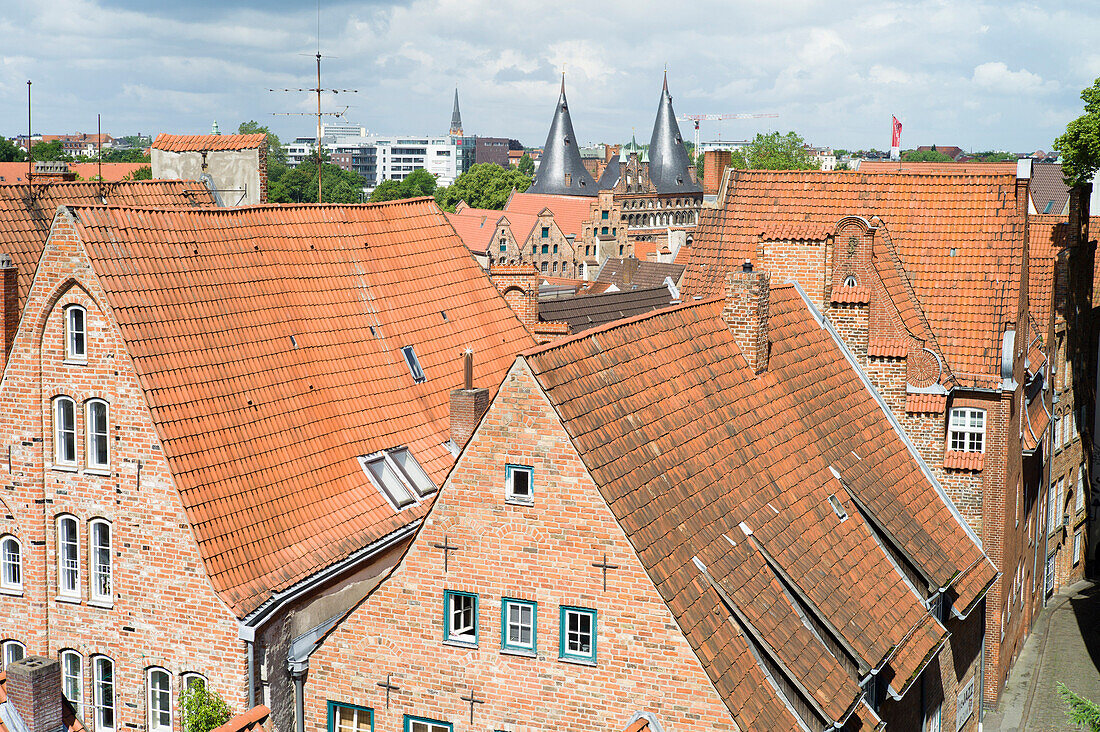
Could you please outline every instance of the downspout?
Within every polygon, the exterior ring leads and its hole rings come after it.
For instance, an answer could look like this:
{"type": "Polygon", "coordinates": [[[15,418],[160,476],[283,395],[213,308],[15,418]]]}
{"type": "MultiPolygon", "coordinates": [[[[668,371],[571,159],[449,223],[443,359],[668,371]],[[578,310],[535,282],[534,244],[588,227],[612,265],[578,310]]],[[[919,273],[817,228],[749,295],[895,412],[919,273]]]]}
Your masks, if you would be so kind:
{"type": "Polygon", "coordinates": [[[293,674],[295,689],[295,726],[296,732],[305,732],[304,707],[304,690],[305,670],[292,672],[293,674]]]}
{"type": "Polygon", "coordinates": [[[247,697],[248,709],[252,709],[256,706],[255,661],[255,638],[256,628],[242,623],[239,624],[238,633],[239,638],[245,642],[247,658],[247,676],[248,680],[247,697]]]}
{"type": "MultiPolygon", "coordinates": [[[[1050,506],[1050,492],[1052,488],[1053,459],[1054,455],[1054,426],[1055,422],[1054,407],[1054,382],[1053,373],[1049,386],[1051,394],[1051,418],[1048,423],[1047,434],[1050,447],[1050,454],[1047,460],[1046,480],[1047,490],[1045,505],[1048,511],[1050,506]]],[[[1042,562],[1044,571],[1041,591],[1042,599],[1042,608],[1046,609],[1047,601],[1047,593],[1046,589],[1047,577],[1047,560],[1049,548],[1049,529],[1051,517],[1047,515],[1045,525],[1041,528],[1044,537],[1043,542],[1042,562]]]]}

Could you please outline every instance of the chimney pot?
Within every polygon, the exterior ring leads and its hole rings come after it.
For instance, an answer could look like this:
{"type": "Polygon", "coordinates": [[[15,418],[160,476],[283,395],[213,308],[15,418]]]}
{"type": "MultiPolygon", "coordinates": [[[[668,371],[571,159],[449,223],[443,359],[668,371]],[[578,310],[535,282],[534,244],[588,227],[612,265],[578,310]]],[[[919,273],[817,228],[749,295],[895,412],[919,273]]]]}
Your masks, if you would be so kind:
{"type": "Polygon", "coordinates": [[[18,713],[28,732],[59,732],[63,727],[62,693],[60,664],[56,660],[39,656],[29,656],[8,665],[6,671],[7,677],[5,689],[8,700],[18,713]]]}
{"type": "Polygon", "coordinates": [[[753,272],[753,265],[751,260],[745,259],[742,265],[742,272],[749,273],[753,272]]]}
{"type": "Polygon", "coordinates": [[[467,349],[464,354],[464,384],[463,388],[466,390],[473,390],[473,353],[472,349],[467,349]]]}
{"type": "Polygon", "coordinates": [[[469,440],[489,405],[489,389],[474,389],[473,384],[473,350],[467,349],[464,353],[463,365],[464,379],[464,387],[451,392],[450,399],[450,423],[451,439],[461,450],[469,440]]]}

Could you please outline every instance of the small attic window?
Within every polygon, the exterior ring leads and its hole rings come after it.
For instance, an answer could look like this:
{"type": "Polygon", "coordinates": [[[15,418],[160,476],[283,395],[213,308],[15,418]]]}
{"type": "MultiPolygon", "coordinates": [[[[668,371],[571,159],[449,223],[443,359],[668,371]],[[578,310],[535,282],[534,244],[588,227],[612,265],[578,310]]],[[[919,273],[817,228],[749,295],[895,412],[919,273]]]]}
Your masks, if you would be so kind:
{"type": "Polygon", "coordinates": [[[405,446],[359,458],[362,468],[372,483],[398,511],[417,502],[416,495],[423,496],[435,491],[436,487],[405,446]]]}
{"type": "Polygon", "coordinates": [[[856,279],[853,275],[848,275],[845,279],[843,283],[845,287],[855,287],[859,284],[856,279]]]}
{"type": "Polygon", "coordinates": [[[442,317],[443,322],[449,322],[448,316],[446,312],[447,311],[440,311],[440,313],[442,317]]]}
{"type": "Polygon", "coordinates": [[[1052,209],[1054,204],[1054,200],[1049,200],[1043,212],[1044,214],[1048,214],[1050,213],[1052,209]]]}
{"type": "Polygon", "coordinates": [[[953,248],[950,249],[950,256],[956,256],[957,252],[957,249],[953,247],[953,248]]]}
{"type": "Polygon", "coordinates": [[[422,369],[417,357],[413,346],[406,346],[401,349],[415,383],[422,383],[426,381],[426,377],[422,369]]]}
{"type": "Polygon", "coordinates": [[[841,521],[844,521],[848,516],[840,501],[835,494],[830,494],[828,498],[830,505],[841,521]]]}

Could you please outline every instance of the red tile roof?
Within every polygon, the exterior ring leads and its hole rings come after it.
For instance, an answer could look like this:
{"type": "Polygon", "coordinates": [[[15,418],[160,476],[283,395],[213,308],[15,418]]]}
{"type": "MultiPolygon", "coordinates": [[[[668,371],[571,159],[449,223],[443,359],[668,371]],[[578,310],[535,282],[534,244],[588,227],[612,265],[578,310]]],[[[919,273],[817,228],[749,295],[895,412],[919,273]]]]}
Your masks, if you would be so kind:
{"type": "Polygon", "coordinates": [[[999,380],[1001,336],[1005,322],[1015,320],[1022,262],[1023,220],[1015,208],[1015,175],[868,174],[847,172],[730,171],[725,198],[714,213],[704,210],[688,257],[682,288],[685,295],[708,296],[723,292],[726,272],[739,269],[746,258],[758,263],[757,246],[763,231],[833,231],[843,217],[854,214],[870,221],[877,217],[887,230],[890,246],[882,251],[897,262],[893,272],[886,260],[874,262],[908,329],[918,336],[924,320],[948,367],[962,381],[984,385],[991,379],[999,380]]]}
{"type": "Polygon", "coordinates": [[[239,135],[173,135],[162,133],[157,136],[152,145],[152,149],[174,152],[196,151],[239,150],[258,148],[266,145],[267,134],[262,133],[239,135]]]}
{"type": "Polygon", "coordinates": [[[983,469],[984,465],[984,453],[955,451],[947,450],[944,456],[944,468],[951,469],[969,471],[979,471],[983,469]]]}
{"type": "Polygon", "coordinates": [[[445,213],[446,217],[469,250],[481,254],[488,254],[498,226],[507,225],[519,246],[524,246],[538,221],[538,216],[517,212],[506,212],[499,210],[467,208],[455,213],[445,213]]]}
{"type": "Polygon", "coordinates": [[[858,173],[911,173],[934,174],[977,175],[1015,174],[1018,165],[1015,161],[982,163],[940,162],[868,161],[861,161],[858,169],[858,173]]]}
{"type": "Polygon", "coordinates": [[[276,205],[203,211],[141,210],[106,207],[73,208],[77,227],[132,359],[214,589],[242,617],[278,592],[425,515],[427,502],[397,513],[367,479],[357,457],[405,444],[438,486],[455,461],[444,444],[449,438],[449,393],[462,382],[463,349],[475,351],[475,383],[495,390],[517,353],[534,342],[429,198],[368,205],[276,205]],[[400,349],[412,345],[428,380],[415,384],[400,349]]]}
{"type": "Polygon", "coordinates": [[[145,181],[112,183],[62,182],[28,185],[0,185],[0,252],[11,256],[18,271],[18,294],[20,310],[25,302],[58,206],[107,203],[118,205],[190,208],[215,208],[216,202],[210,190],[201,181],[171,181],[145,181]]]}
{"type": "Polygon", "coordinates": [[[1061,215],[1030,215],[1028,226],[1028,251],[1029,311],[1041,338],[1047,339],[1049,321],[1052,312],[1056,259],[1068,257],[1070,244],[1070,234],[1068,222],[1061,215]]]}
{"type": "Polygon", "coordinates": [[[583,225],[590,217],[592,206],[596,204],[597,199],[590,197],[523,193],[513,192],[504,209],[506,213],[524,213],[537,216],[543,209],[549,209],[553,212],[555,221],[565,236],[572,236],[579,240],[583,234],[583,225]]]}
{"type": "Polygon", "coordinates": [[[214,728],[211,732],[264,732],[263,723],[267,721],[271,710],[265,705],[258,705],[243,713],[236,715],[219,727],[214,728]]]}
{"type": "MultiPolygon", "coordinates": [[[[102,163],[102,179],[109,182],[121,181],[130,177],[140,168],[148,167],[150,163],[102,163]]],[[[26,163],[8,162],[0,162],[0,184],[26,183],[27,167],[26,163]]],[[[100,175],[100,166],[96,163],[68,163],[69,171],[75,173],[81,180],[91,180],[100,175]]],[[[45,181],[45,176],[35,176],[36,181],[45,181]]]]}
{"type": "Polygon", "coordinates": [[[791,729],[798,723],[764,677],[755,655],[767,655],[805,685],[820,716],[837,721],[861,713],[860,673],[831,652],[801,619],[807,614],[834,627],[867,667],[890,666],[894,690],[904,693],[948,636],[888,557],[888,542],[900,547],[926,579],[925,593],[949,586],[959,593],[955,608],[970,611],[997,574],[916,453],[909,450],[887,409],[880,404],[794,287],[773,288],[769,315],[770,360],[766,372],[752,373],[722,319],[723,300],[705,300],[617,322],[524,354],[604,497],[739,726],[744,729],[791,729]],[[771,647],[752,647],[750,628],[771,647]],[[839,502],[844,518],[831,506],[830,496],[839,502]]]}
{"type": "Polygon", "coordinates": [[[947,398],[947,394],[931,394],[909,393],[906,399],[906,412],[910,413],[943,414],[946,407],[947,398]]]}

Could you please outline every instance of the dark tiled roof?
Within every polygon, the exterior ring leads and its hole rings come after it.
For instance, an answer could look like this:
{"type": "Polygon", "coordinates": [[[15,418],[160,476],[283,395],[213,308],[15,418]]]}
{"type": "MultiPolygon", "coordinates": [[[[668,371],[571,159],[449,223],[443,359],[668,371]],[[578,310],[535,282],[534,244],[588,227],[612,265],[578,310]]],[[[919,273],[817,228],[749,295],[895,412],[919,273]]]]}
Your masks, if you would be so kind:
{"type": "Polygon", "coordinates": [[[668,287],[660,286],[655,288],[602,293],[568,298],[539,301],[539,319],[543,321],[568,322],[574,334],[618,320],[669,306],[673,301],[668,287]]]}
{"type": "Polygon", "coordinates": [[[598,196],[598,190],[596,183],[584,165],[580,156],[578,143],[572,124],[565,92],[564,74],[561,89],[554,116],[533,182],[529,189],[530,193],[541,194],[583,196],[598,196]]]}
{"type": "Polygon", "coordinates": [[[103,203],[128,206],[170,207],[187,209],[216,207],[216,202],[211,192],[203,182],[175,180],[104,183],[76,182],[58,182],[39,185],[0,185],[0,252],[11,256],[18,271],[19,307],[23,307],[55,215],[59,205],[91,205],[103,203]]]}
{"type": "Polygon", "coordinates": [[[684,264],[656,262],[631,258],[608,258],[601,267],[595,281],[613,284],[621,290],[654,288],[663,285],[666,277],[671,277],[674,284],[678,283],[684,271],[684,264]]]}
{"type": "Polygon", "coordinates": [[[673,194],[677,193],[694,194],[702,192],[702,187],[697,183],[689,170],[689,161],[672,105],[672,99],[668,89],[666,72],[661,96],[648,151],[648,177],[658,194],[673,194]]]}
{"type": "Polygon", "coordinates": [[[247,149],[260,148],[266,144],[267,135],[262,133],[239,135],[173,135],[160,133],[152,144],[152,149],[175,152],[196,151],[242,150],[247,149]]]}
{"type": "Polygon", "coordinates": [[[444,444],[449,438],[449,392],[462,382],[463,350],[475,351],[475,383],[495,390],[519,351],[535,343],[429,198],[368,205],[276,205],[188,212],[95,207],[73,209],[80,234],[130,354],[213,586],[234,612],[243,617],[277,592],[425,515],[427,502],[397,513],[367,479],[357,457],[405,444],[438,486],[455,461],[444,444]],[[412,345],[428,380],[415,384],[400,349],[412,345]]]}
{"type": "Polygon", "coordinates": [[[1064,181],[1060,164],[1037,162],[1033,164],[1030,194],[1037,214],[1061,215],[1066,208],[1070,191],[1068,186],[1064,181]]]}
{"type": "Polygon", "coordinates": [[[867,667],[883,668],[893,690],[904,693],[947,637],[947,631],[925,608],[927,593],[942,586],[958,593],[955,608],[971,610],[997,574],[895,424],[793,286],[772,289],[769,326],[772,348],[768,369],[757,377],[748,367],[722,318],[723,300],[705,300],[616,323],[524,354],[599,488],[715,686],[742,729],[797,729],[791,709],[777,696],[756,658],[764,655],[802,683],[810,697],[810,729],[855,713],[865,723],[874,717],[860,706],[859,680],[867,667]],[[855,664],[832,653],[801,618],[807,615],[832,626],[855,655],[855,664]],[[892,541],[925,579],[912,587],[886,552],[892,541]],[[768,648],[747,640],[755,633],[768,648]]]}
{"type": "Polygon", "coordinates": [[[612,190],[618,182],[620,175],[620,155],[613,155],[606,165],[599,178],[598,185],[599,191],[612,190]]]}

